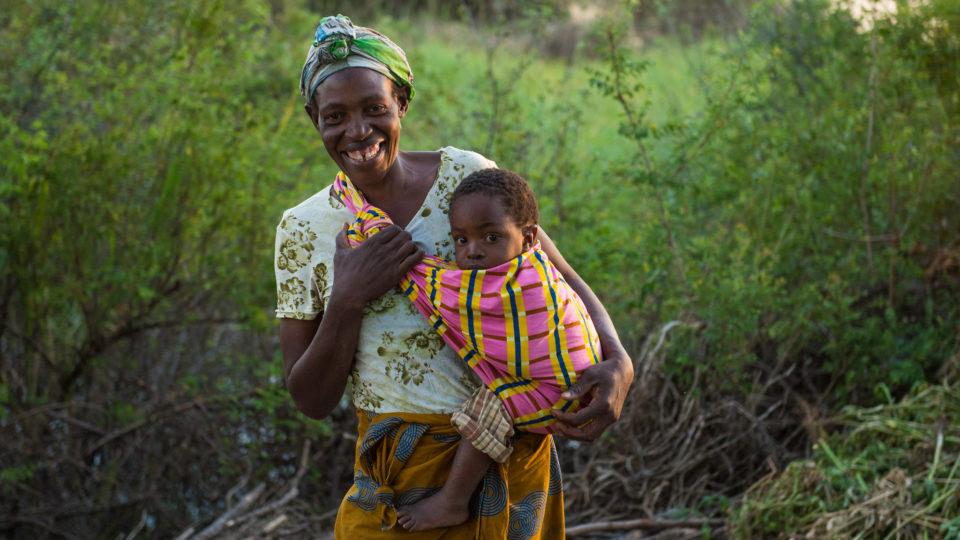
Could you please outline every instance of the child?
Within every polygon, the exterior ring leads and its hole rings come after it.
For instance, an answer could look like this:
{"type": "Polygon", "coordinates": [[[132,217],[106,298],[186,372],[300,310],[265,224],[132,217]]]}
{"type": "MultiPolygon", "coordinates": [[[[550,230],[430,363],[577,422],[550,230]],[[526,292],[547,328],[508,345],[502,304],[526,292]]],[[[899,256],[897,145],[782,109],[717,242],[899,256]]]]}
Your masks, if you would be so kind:
{"type": "MultiPolygon", "coordinates": [[[[463,438],[457,449],[447,481],[438,492],[415,503],[397,508],[398,522],[406,529],[413,531],[455,526],[469,519],[468,502],[493,460],[502,463],[509,457],[514,429],[549,434],[554,410],[573,411],[581,404],[560,398],[560,394],[575,382],[581,370],[600,361],[599,339],[583,303],[536,244],[538,213],[535,197],[526,182],[516,173],[499,169],[484,169],[468,175],[453,192],[450,209],[451,234],[454,240],[456,264],[428,255],[406,275],[399,286],[422,314],[484,383],[450,419],[463,438]]],[[[369,203],[341,172],[333,183],[332,194],[357,216],[346,232],[347,243],[355,247],[392,223],[384,212],[369,203]]]]}
{"type": "Polygon", "coordinates": [[[402,284],[411,300],[486,384],[451,418],[464,440],[459,443],[448,480],[437,493],[397,511],[399,524],[409,531],[455,526],[469,519],[468,501],[493,461],[504,462],[510,454],[513,428],[546,433],[553,420],[551,409],[572,409],[579,404],[560,399],[559,394],[572,384],[581,370],[599,360],[599,342],[582,302],[548,261],[536,242],[538,213],[535,197],[526,182],[517,174],[501,169],[485,169],[467,176],[453,193],[450,209],[451,234],[455,244],[456,270],[443,261],[427,258],[402,284]]]}

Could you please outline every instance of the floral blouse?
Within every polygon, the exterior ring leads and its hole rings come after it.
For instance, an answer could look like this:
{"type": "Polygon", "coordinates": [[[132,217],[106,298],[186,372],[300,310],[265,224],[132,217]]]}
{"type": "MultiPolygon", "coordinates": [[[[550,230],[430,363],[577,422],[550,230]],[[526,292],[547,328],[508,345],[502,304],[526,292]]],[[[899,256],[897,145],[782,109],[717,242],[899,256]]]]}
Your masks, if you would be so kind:
{"type": "MultiPolygon", "coordinates": [[[[357,350],[347,388],[357,408],[373,412],[452,413],[478,388],[479,381],[473,373],[432,329],[408,299],[395,289],[365,306],[357,350]]],[[[333,278],[334,239],[345,222],[352,221],[353,217],[339,201],[332,197],[328,186],[297,206],[286,211],[277,229],[275,266],[278,300],[277,317],[311,320],[321,314],[330,295],[333,278]]],[[[453,260],[454,255],[448,220],[451,193],[465,176],[477,170],[497,166],[493,162],[474,152],[446,147],[441,149],[441,163],[437,177],[424,202],[406,228],[415,243],[426,253],[453,260]]]]}

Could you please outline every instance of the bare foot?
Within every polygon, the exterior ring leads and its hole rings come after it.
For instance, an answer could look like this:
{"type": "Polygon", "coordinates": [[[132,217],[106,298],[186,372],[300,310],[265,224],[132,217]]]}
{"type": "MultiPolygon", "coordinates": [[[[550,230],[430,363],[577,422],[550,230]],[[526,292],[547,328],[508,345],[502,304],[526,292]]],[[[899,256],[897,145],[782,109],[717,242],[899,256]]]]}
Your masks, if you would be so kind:
{"type": "Polygon", "coordinates": [[[398,521],[403,528],[409,531],[421,531],[430,529],[451,527],[464,523],[469,517],[469,512],[466,503],[459,504],[452,502],[450,497],[444,496],[441,491],[414,504],[397,508],[398,521]]]}

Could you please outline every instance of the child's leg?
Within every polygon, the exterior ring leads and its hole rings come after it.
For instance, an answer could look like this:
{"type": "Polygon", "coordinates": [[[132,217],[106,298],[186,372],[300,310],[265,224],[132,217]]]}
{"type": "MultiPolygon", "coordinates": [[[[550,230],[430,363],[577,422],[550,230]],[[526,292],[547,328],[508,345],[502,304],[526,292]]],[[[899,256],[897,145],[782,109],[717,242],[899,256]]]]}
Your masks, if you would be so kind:
{"type": "Polygon", "coordinates": [[[458,445],[449,476],[440,491],[412,505],[402,507],[397,510],[398,520],[401,526],[410,531],[417,531],[454,526],[465,522],[469,517],[468,505],[473,493],[494,460],[478,450],[468,440],[461,440],[458,445]]]}

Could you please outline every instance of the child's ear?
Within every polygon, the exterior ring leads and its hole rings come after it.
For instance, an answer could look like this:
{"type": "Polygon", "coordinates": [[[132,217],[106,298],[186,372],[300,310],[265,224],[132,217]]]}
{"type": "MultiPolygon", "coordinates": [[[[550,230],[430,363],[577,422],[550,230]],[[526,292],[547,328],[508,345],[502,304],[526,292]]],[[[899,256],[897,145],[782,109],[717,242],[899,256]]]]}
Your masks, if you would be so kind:
{"type": "Polygon", "coordinates": [[[537,224],[533,224],[522,228],[522,231],[524,243],[524,250],[530,249],[534,245],[536,241],[538,230],[537,224]]]}

